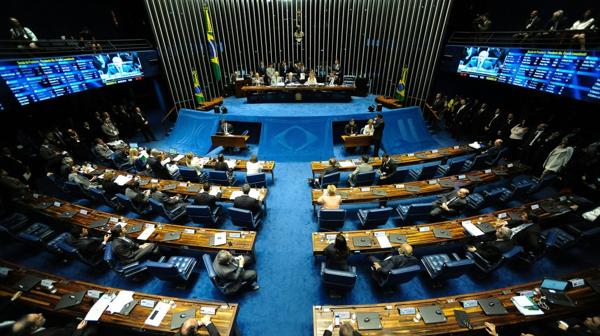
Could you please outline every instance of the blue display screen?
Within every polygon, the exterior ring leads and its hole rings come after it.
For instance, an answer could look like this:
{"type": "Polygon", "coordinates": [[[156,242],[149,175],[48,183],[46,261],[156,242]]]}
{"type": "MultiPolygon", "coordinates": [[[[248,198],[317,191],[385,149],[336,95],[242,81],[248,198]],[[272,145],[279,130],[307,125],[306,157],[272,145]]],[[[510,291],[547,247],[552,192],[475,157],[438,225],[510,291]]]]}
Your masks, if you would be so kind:
{"type": "Polygon", "coordinates": [[[143,75],[142,68],[136,52],[120,52],[107,54],[84,55],[0,61],[0,75],[18,102],[22,106],[62,96],[108,85],[141,79],[143,75]]]}
{"type": "Polygon", "coordinates": [[[495,81],[586,101],[595,102],[600,102],[600,53],[596,51],[539,50],[487,47],[465,47],[456,72],[465,76],[495,81]]]}

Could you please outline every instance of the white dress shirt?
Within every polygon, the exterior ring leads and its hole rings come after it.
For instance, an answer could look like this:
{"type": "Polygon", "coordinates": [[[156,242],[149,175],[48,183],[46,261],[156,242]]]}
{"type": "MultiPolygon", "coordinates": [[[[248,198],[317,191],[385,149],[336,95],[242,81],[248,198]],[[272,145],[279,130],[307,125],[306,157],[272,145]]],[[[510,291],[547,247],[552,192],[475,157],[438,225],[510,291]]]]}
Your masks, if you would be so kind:
{"type": "Polygon", "coordinates": [[[248,174],[257,174],[261,172],[262,172],[262,164],[259,162],[253,163],[255,162],[248,161],[246,164],[247,175],[248,174]]]}

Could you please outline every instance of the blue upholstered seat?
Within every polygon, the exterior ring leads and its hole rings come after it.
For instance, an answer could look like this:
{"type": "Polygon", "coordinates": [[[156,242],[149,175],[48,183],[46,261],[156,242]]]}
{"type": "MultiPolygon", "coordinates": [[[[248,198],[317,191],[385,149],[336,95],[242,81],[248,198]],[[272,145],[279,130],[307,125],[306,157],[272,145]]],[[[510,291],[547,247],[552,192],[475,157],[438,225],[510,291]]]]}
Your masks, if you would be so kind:
{"type": "Polygon", "coordinates": [[[360,222],[361,226],[366,227],[373,227],[382,225],[386,224],[392,213],[393,209],[394,208],[388,207],[372,209],[361,209],[357,211],[357,216],[360,222]]]}

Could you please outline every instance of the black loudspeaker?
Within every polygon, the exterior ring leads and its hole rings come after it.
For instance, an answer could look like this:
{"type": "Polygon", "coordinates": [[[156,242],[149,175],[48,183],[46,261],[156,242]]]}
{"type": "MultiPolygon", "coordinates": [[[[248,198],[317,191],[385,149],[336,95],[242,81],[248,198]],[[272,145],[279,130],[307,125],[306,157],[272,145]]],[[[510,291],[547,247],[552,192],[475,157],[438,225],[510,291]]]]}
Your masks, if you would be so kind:
{"type": "Polygon", "coordinates": [[[381,112],[383,107],[383,105],[381,104],[377,104],[376,109],[377,112],[381,112]]]}
{"type": "Polygon", "coordinates": [[[368,94],[368,82],[367,78],[357,77],[355,81],[355,83],[356,89],[354,94],[355,96],[359,96],[366,97],[368,94]]]}
{"type": "Polygon", "coordinates": [[[214,105],[213,111],[214,109],[214,113],[220,113],[220,108],[217,104],[215,107],[214,105]]]}

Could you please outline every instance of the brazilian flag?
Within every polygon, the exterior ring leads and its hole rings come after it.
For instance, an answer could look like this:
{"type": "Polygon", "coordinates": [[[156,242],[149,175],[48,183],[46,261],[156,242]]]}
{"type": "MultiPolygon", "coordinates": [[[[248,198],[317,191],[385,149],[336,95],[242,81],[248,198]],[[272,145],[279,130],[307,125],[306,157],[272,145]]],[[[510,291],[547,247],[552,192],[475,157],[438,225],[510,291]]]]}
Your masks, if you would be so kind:
{"type": "Polygon", "coordinates": [[[195,100],[197,104],[201,104],[205,102],[206,100],[202,90],[200,86],[200,84],[197,71],[192,69],[192,73],[194,85],[194,94],[195,100]]]}
{"type": "Polygon", "coordinates": [[[209,46],[210,60],[213,70],[215,78],[217,81],[221,80],[221,71],[217,54],[217,51],[214,39],[214,35],[210,19],[209,12],[209,7],[205,3],[204,8],[205,20],[207,35],[207,39],[209,46]]]}
{"type": "Polygon", "coordinates": [[[403,69],[401,78],[397,86],[394,97],[396,99],[400,102],[404,102],[406,98],[405,88],[406,84],[408,69],[408,67],[404,66],[403,69]]]}

